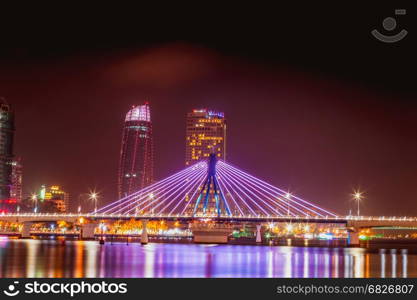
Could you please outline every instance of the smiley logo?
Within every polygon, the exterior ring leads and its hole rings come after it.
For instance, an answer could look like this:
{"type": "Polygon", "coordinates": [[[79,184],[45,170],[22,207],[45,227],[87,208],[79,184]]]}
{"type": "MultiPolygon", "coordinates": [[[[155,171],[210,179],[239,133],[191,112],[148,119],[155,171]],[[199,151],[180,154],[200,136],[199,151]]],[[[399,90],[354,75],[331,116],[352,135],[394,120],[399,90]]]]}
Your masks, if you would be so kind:
{"type": "MultiPolygon", "coordinates": [[[[386,35],[379,32],[379,31],[375,29],[370,33],[377,39],[382,42],[389,43],[394,43],[399,41],[403,39],[407,34],[407,30],[403,29],[399,32],[397,34],[391,35],[386,35]]],[[[388,32],[392,31],[397,28],[397,23],[396,19],[391,17],[388,17],[383,20],[383,28],[388,32]]],[[[406,10],[404,9],[396,9],[395,11],[395,15],[406,15],[406,10]]]]}
{"type": "Polygon", "coordinates": [[[16,281],[14,281],[14,283],[9,285],[7,290],[5,290],[3,291],[5,295],[12,297],[13,297],[19,294],[20,292],[20,291],[16,289],[16,285],[20,282],[16,281]]]}

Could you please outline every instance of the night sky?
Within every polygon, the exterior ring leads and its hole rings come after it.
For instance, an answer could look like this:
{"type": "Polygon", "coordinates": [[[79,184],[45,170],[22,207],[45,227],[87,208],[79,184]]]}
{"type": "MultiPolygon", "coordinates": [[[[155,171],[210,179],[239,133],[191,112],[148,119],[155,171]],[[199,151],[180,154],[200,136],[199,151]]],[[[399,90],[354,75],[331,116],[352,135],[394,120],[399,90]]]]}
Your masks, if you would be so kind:
{"type": "Polygon", "coordinates": [[[51,13],[38,7],[41,13],[14,11],[5,11],[0,26],[1,43],[0,56],[0,94],[13,105],[16,115],[15,154],[24,160],[24,191],[29,194],[42,184],[60,184],[70,193],[73,208],[78,205],[78,195],[96,187],[101,193],[103,204],[117,198],[117,175],[123,119],[130,106],[150,101],[154,130],[155,168],[156,179],[160,179],[184,167],[185,149],[185,116],[192,108],[208,108],[225,112],[228,123],[228,161],[233,164],[275,185],[340,214],[356,209],[350,195],[356,187],[364,191],[363,213],[369,215],[417,215],[417,146],[416,27],[411,22],[413,11],[407,11],[407,16],[397,16],[398,29],[405,28],[410,34],[397,44],[384,44],[374,39],[369,32],[375,28],[383,32],[381,23],[385,17],[393,16],[394,8],[404,8],[397,1],[394,7],[298,7],[230,9],[215,7],[195,8],[191,14],[177,7],[177,14],[168,8],[155,10],[142,9],[56,8],[51,13]]]}

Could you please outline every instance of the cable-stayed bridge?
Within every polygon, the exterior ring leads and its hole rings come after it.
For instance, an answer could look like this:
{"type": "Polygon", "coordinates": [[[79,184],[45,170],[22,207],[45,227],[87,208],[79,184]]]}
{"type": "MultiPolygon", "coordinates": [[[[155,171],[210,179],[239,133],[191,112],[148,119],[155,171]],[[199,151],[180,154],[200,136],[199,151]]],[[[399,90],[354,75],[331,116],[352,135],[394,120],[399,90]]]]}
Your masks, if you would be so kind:
{"type": "Polygon", "coordinates": [[[225,218],[260,217],[264,218],[285,217],[326,218],[330,217],[335,218],[336,214],[291,194],[241,170],[221,160],[217,161],[213,153],[207,162],[202,161],[132,194],[99,209],[96,213],[112,215],[146,215],[172,217],[220,217],[225,218]]]}
{"type": "Polygon", "coordinates": [[[83,218],[88,220],[83,226],[83,237],[92,238],[100,220],[142,220],[143,233],[142,240],[147,241],[146,225],[149,220],[181,221],[192,224],[194,239],[204,242],[227,242],[227,238],[231,231],[231,224],[256,224],[256,236],[260,241],[261,227],[272,222],[344,224],[352,236],[351,244],[359,244],[358,233],[361,228],[380,226],[417,227],[417,218],[377,217],[343,217],[270,184],[221,160],[217,160],[214,154],[206,161],[201,161],[147,187],[102,207],[96,211],[85,214],[46,214],[38,213],[4,214],[0,215],[0,221],[18,222],[23,223],[22,236],[29,237],[31,224],[38,222],[60,221],[75,222],[83,218]],[[208,220],[217,224],[215,226],[205,224],[208,220]]]}

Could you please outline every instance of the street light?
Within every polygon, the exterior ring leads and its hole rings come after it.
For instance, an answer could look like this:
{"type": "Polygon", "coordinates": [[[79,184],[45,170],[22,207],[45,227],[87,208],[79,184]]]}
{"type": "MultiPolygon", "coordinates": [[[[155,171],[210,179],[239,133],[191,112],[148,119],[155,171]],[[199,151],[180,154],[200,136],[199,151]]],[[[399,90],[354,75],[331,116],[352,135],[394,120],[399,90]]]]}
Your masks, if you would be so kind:
{"type": "Polygon", "coordinates": [[[287,216],[290,216],[290,202],[291,196],[292,196],[290,192],[288,192],[285,195],[286,200],[287,198],[287,216]]]}
{"type": "Polygon", "coordinates": [[[92,201],[94,201],[94,208],[95,206],[94,213],[98,212],[97,211],[97,202],[99,197],[99,193],[95,191],[90,191],[89,195],[89,199],[92,201]]]}
{"type": "Polygon", "coordinates": [[[361,192],[358,190],[353,193],[353,197],[357,202],[357,215],[359,218],[360,214],[360,201],[361,201],[363,197],[362,192],[361,192]]]}
{"type": "Polygon", "coordinates": [[[38,198],[36,193],[33,193],[31,196],[31,200],[35,203],[34,212],[35,213],[37,213],[38,207],[37,208],[38,204],[38,198]]]}

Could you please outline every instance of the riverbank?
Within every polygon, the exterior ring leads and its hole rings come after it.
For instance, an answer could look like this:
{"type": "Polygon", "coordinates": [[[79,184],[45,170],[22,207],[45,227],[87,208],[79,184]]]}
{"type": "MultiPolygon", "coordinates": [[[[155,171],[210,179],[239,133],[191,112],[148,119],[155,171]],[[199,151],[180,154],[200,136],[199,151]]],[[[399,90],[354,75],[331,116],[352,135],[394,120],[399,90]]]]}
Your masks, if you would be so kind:
{"type": "MultiPolygon", "coordinates": [[[[229,245],[267,246],[272,247],[286,246],[303,247],[347,248],[349,247],[346,239],[321,240],[317,239],[285,238],[265,239],[260,243],[256,243],[255,238],[230,238],[228,244],[229,245]]],[[[417,240],[405,239],[373,239],[375,240],[360,241],[360,248],[364,248],[368,253],[378,253],[385,254],[395,253],[399,254],[402,253],[417,254],[417,240]]],[[[181,237],[171,236],[167,237],[155,236],[149,236],[149,243],[162,243],[185,244],[194,244],[192,237],[181,237]]],[[[124,243],[128,244],[141,242],[140,236],[124,236],[126,237],[108,235],[104,237],[96,236],[95,241],[104,240],[104,244],[120,243],[124,243]]],[[[56,240],[62,242],[66,240],[70,241],[79,240],[78,236],[58,236],[38,235],[31,238],[41,240],[56,240]]]]}

